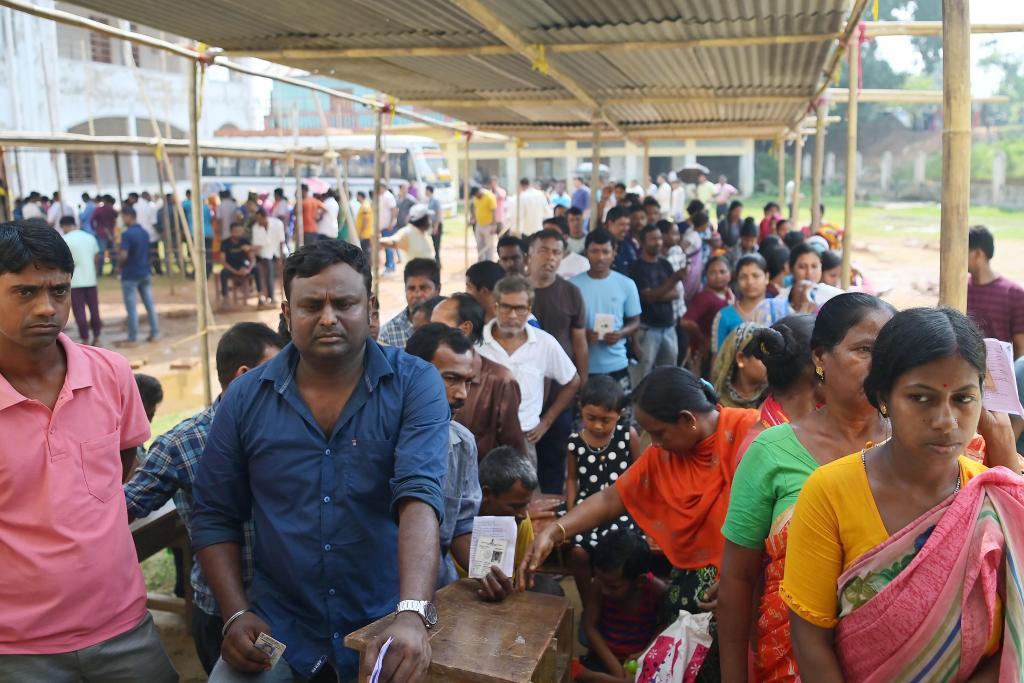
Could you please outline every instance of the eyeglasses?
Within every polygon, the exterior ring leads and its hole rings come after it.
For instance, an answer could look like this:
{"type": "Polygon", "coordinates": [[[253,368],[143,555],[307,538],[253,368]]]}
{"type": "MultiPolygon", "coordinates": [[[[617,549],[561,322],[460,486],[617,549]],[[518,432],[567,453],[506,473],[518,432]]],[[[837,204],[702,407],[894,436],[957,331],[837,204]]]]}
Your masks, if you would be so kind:
{"type": "Polygon", "coordinates": [[[529,314],[530,310],[530,306],[516,305],[511,305],[502,303],[498,303],[498,310],[503,313],[510,314],[514,314],[517,316],[525,316],[529,314]]]}

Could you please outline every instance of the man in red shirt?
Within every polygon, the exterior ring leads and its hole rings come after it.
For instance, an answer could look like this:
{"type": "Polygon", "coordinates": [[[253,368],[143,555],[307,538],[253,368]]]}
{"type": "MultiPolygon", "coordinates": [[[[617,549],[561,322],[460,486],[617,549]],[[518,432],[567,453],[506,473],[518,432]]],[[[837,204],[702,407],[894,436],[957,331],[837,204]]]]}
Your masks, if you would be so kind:
{"type": "Polygon", "coordinates": [[[98,275],[101,275],[109,253],[113,271],[116,263],[117,248],[114,241],[116,224],[118,212],[114,207],[114,198],[109,195],[104,195],[90,217],[91,228],[100,246],[100,258],[98,275]]]}
{"type": "Polygon", "coordinates": [[[1013,344],[1015,359],[1024,356],[1024,287],[995,273],[990,265],[994,254],[994,239],[990,231],[984,226],[970,227],[968,265],[970,280],[968,285],[967,314],[978,324],[985,336],[1013,344]]]}
{"type": "Polygon", "coordinates": [[[324,203],[309,194],[307,185],[302,184],[302,201],[303,239],[305,243],[312,243],[318,239],[317,232],[317,224],[325,209],[324,203]]]}
{"type": "Polygon", "coordinates": [[[134,377],[124,356],[102,349],[74,344],[62,331],[68,320],[74,260],[62,237],[48,226],[19,222],[0,224],[0,431],[5,437],[0,446],[0,540],[2,572],[0,598],[0,681],[108,681],[168,683],[178,680],[146,608],[146,591],[129,527],[122,482],[140,444],[150,437],[150,428],[134,377]]]}

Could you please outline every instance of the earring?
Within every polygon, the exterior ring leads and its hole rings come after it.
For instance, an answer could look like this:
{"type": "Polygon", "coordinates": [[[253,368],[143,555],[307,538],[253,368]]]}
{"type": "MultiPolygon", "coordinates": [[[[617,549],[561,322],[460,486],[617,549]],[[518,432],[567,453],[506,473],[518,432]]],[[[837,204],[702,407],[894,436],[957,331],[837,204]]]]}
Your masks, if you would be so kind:
{"type": "Polygon", "coordinates": [[[886,417],[888,414],[887,406],[883,404],[880,407],[880,412],[883,417],[886,417]]]}
{"type": "Polygon", "coordinates": [[[742,362],[737,364],[740,369],[744,368],[744,362],[743,364],[742,362]]]}
{"type": "Polygon", "coordinates": [[[692,424],[691,426],[691,430],[696,430],[697,428],[695,424],[692,424]]]}
{"type": "Polygon", "coordinates": [[[824,374],[824,370],[821,366],[817,366],[815,372],[820,381],[824,382],[825,378],[824,374]]]}

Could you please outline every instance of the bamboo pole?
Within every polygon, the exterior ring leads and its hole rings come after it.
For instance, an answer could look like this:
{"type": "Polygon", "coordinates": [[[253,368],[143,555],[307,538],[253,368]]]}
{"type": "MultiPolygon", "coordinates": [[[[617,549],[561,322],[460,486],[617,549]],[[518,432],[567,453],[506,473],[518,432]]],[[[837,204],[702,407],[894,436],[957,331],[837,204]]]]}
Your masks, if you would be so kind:
{"type": "Polygon", "coordinates": [[[170,225],[170,211],[167,205],[167,194],[165,191],[164,175],[162,165],[157,152],[154,156],[154,162],[157,171],[160,200],[162,202],[161,211],[163,218],[162,224],[164,228],[162,237],[164,244],[164,259],[167,277],[169,282],[171,296],[175,294],[174,278],[172,277],[171,242],[170,236],[171,232],[170,225]]]}
{"type": "Polygon", "coordinates": [[[812,234],[817,232],[821,224],[821,208],[826,129],[825,124],[828,108],[828,101],[820,101],[817,106],[817,121],[815,131],[815,143],[812,174],[811,225],[812,234]]]}
{"type": "MultiPolygon", "coordinates": [[[[96,136],[94,121],[91,110],[91,97],[92,89],[87,86],[84,90],[84,100],[86,112],[88,134],[91,136],[96,136]]],[[[93,82],[93,76],[91,66],[91,61],[88,57],[85,39],[80,40],[80,55],[83,64],[87,65],[85,69],[87,78],[89,82],[93,82]]],[[[96,186],[97,202],[101,191],[98,160],[97,154],[94,151],[92,157],[95,182],[96,186]]],[[[79,226],[84,228],[89,226],[79,226]]]]}
{"type": "Polygon", "coordinates": [[[375,138],[373,158],[374,170],[374,182],[372,196],[372,200],[375,204],[372,214],[373,218],[373,232],[371,238],[371,248],[373,287],[373,298],[379,301],[380,279],[380,263],[381,215],[381,210],[383,194],[381,190],[382,180],[382,162],[384,158],[383,145],[383,112],[378,110],[375,131],[375,138]]]}
{"type": "MultiPolygon", "coordinates": [[[[301,248],[305,242],[304,209],[304,199],[302,189],[301,162],[296,158],[293,164],[293,170],[295,182],[296,207],[295,212],[295,239],[296,249],[301,248]]],[[[299,128],[297,104],[293,104],[292,111],[292,115],[294,146],[298,149],[299,128]]]]}
{"type": "MultiPolygon", "coordinates": [[[[931,104],[939,104],[943,102],[943,90],[907,90],[885,89],[861,89],[859,93],[859,100],[863,102],[880,103],[931,104]]],[[[848,88],[830,88],[826,91],[826,95],[831,102],[839,103],[848,101],[850,93],[848,88]]],[[[1011,101],[1008,96],[995,95],[983,97],[973,97],[972,102],[978,104],[1003,104],[1011,101]]]]}
{"type": "Polygon", "coordinates": [[[344,216],[347,228],[347,242],[359,246],[358,236],[355,235],[355,228],[354,221],[348,201],[348,193],[342,182],[341,156],[333,148],[327,118],[318,95],[314,94],[313,99],[316,106],[323,130],[327,152],[324,156],[331,161],[335,177],[341,214],[344,216]]]}
{"type": "MultiPolygon", "coordinates": [[[[522,98],[489,98],[467,99],[413,99],[404,101],[414,106],[433,109],[466,109],[508,107],[575,107],[580,104],[576,99],[532,97],[522,98]]],[[[686,89],[670,96],[642,97],[643,105],[677,105],[681,99],[694,98],[713,98],[717,104],[730,105],[771,104],[801,104],[807,100],[801,96],[777,95],[734,95],[717,91],[713,88],[686,89]]],[[[635,97],[612,97],[601,100],[604,106],[623,106],[636,105],[639,100],[635,97]]]]}
{"type": "Polygon", "coordinates": [[[122,178],[120,166],[120,158],[119,154],[116,150],[113,154],[118,197],[119,205],[123,207],[124,199],[122,185],[122,178]]]}
{"type": "Polygon", "coordinates": [[[643,142],[643,152],[641,178],[641,189],[645,194],[650,184],[650,140],[645,138],[643,142]]]}
{"type": "MultiPolygon", "coordinates": [[[[404,57],[471,57],[509,55],[517,53],[513,48],[507,45],[480,45],[451,47],[417,46],[406,48],[314,48],[274,50],[231,50],[230,55],[238,57],[254,57],[270,61],[293,60],[386,59],[404,57]]],[[[675,41],[640,41],[565,43],[544,45],[545,50],[550,53],[645,51],[664,49],[695,49],[744,47],[826,42],[841,37],[837,32],[819,34],[769,35],[728,38],[711,38],[675,41]]]]}
{"type": "Polygon", "coordinates": [[[854,39],[851,43],[848,51],[849,57],[849,73],[850,94],[847,111],[847,145],[846,188],[842,246],[841,288],[849,289],[852,277],[853,221],[857,182],[857,151],[859,90],[857,86],[860,80],[860,40],[854,39]]]}
{"type": "Polygon", "coordinates": [[[801,229],[797,224],[799,214],[800,196],[802,181],[802,162],[804,141],[802,135],[798,135],[795,142],[795,160],[793,177],[794,185],[793,197],[791,205],[790,220],[793,224],[793,229],[801,229]]]}
{"type": "Polygon", "coordinates": [[[970,29],[968,0],[943,0],[943,81],[944,103],[940,255],[939,304],[966,312],[968,221],[970,194],[971,127],[970,81],[970,29]]]}
{"type": "Polygon", "coordinates": [[[198,137],[199,115],[199,106],[198,63],[190,62],[189,93],[189,142],[190,146],[189,163],[192,197],[191,207],[195,249],[193,258],[195,275],[197,322],[200,356],[202,371],[204,404],[208,406],[212,403],[212,389],[210,367],[210,349],[208,311],[205,241],[201,191],[201,175],[198,137]]]}
{"type": "MultiPolygon", "coordinates": [[[[50,81],[50,74],[47,64],[46,56],[43,49],[43,44],[40,40],[39,47],[39,58],[43,74],[45,99],[51,134],[56,133],[57,124],[55,106],[52,95],[54,88],[50,81]]],[[[67,202],[67,197],[64,190],[60,160],[60,153],[51,150],[50,155],[54,168],[60,201],[58,221],[63,215],[63,207],[67,202]]]]}
{"type": "Polygon", "coordinates": [[[591,181],[590,204],[590,229],[595,230],[600,224],[600,220],[598,208],[598,194],[600,182],[600,132],[596,127],[592,136],[592,164],[591,181]]]}
{"type": "Polygon", "coordinates": [[[776,141],[776,147],[778,174],[778,203],[780,207],[786,206],[785,191],[785,141],[781,138],[776,141]]]}
{"type": "Polygon", "coordinates": [[[519,237],[522,233],[522,208],[521,201],[522,187],[519,181],[524,175],[521,168],[521,149],[522,143],[521,139],[517,138],[514,140],[515,148],[515,165],[516,171],[515,176],[511,180],[516,183],[516,215],[515,234],[519,237]]]}
{"type": "MultiPolygon", "coordinates": [[[[865,22],[865,37],[872,38],[886,36],[937,36],[943,34],[943,21],[885,21],[883,22],[865,22]]],[[[970,25],[970,33],[975,34],[1014,33],[1024,32],[1024,23],[1008,23],[980,23],[970,25]]]]}
{"type": "Polygon", "coordinates": [[[468,270],[469,265],[469,245],[470,233],[473,229],[471,226],[471,202],[470,193],[471,189],[470,166],[470,135],[467,134],[465,140],[463,178],[465,227],[464,238],[464,269],[468,270]]]}

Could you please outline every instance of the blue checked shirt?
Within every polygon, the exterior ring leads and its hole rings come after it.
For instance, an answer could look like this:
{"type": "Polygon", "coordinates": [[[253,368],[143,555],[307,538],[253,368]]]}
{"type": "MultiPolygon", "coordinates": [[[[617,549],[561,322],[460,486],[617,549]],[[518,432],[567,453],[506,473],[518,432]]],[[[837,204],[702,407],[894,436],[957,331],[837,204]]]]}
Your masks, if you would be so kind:
{"type": "Polygon", "coordinates": [[[409,339],[414,332],[410,317],[408,308],[406,308],[384,325],[379,335],[379,339],[380,343],[395,347],[400,349],[404,349],[409,339]]]}
{"type": "Polygon", "coordinates": [[[241,543],[243,524],[252,518],[256,528],[255,573],[249,596],[251,609],[271,626],[273,637],[286,645],[285,660],[300,676],[310,677],[328,661],[335,665],[344,681],[358,674],[358,655],[344,646],[345,635],[395,611],[399,596],[397,511],[401,502],[414,499],[427,503],[442,521],[444,507],[441,483],[447,468],[449,444],[449,408],[442,379],[433,366],[398,349],[381,346],[367,339],[362,376],[331,431],[325,434],[301,396],[294,378],[300,355],[290,343],[275,358],[236,379],[225,394],[215,416],[195,486],[193,541],[196,550],[223,543],[241,543]]]}
{"type": "MultiPolygon", "coordinates": [[[[192,488],[214,416],[220,401],[219,397],[212,405],[196,415],[181,422],[164,434],[156,438],[147,454],[143,455],[141,466],[123,487],[129,514],[137,518],[144,517],[159,509],[172,497],[191,537],[193,501],[192,488]]],[[[193,600],[196,607],[211,616],[219,616],[219,608],[197,562],[192,565],[190,578],[194,593],[193,600]]],[[[253,573],[253,525],[249,521],[244,528],[244,541],[241,546],[243,584],[247,588],[251,585],[253,573]]]]}

